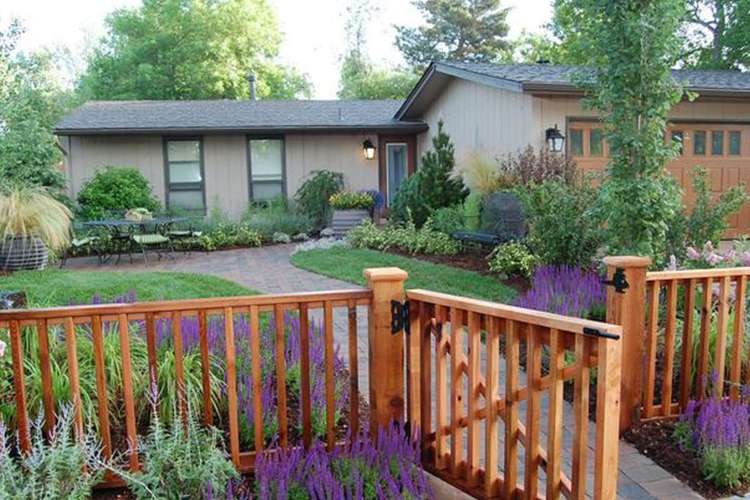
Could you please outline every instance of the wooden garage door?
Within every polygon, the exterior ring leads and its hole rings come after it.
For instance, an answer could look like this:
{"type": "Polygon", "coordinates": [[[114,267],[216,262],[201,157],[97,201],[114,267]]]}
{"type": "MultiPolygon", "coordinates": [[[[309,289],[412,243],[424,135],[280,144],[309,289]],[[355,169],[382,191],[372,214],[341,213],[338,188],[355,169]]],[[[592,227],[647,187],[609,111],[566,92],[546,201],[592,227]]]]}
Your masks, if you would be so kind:
{"type": "MultiPolygon", "coordinates": [[[[685,191],[685,202],[691,208],[695,201],[692,186],[693,167],[700,165],[706,168],[715,196],[727,189],[742,182],[750,194],[750,124],[722,124],[672,123],[668,130],[667,137],[682,143],[681,152],[679,156],[667,164],[667,169],[678,181],[685,191]]],[[[601,124],[594,122],[573,122],[568,125],[567,142],[568,154],[575,159],[578,166],[583,172],[601,171],[606,164],[608,152],[607,144],[603,137],[601,124]]],[[[735,237],[745,234],[750,234],[750,203],[746,203],[738,214],[731,217],[729,221],[729,229],[725,237],[735,237]]]]}

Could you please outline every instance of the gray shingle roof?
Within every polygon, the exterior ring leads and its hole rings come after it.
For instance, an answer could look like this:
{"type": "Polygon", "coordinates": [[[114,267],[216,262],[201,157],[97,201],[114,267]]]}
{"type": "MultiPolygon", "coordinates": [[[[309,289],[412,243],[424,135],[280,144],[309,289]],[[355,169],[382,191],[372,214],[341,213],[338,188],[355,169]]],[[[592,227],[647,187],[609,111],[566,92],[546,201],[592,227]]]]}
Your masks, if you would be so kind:
{"type": "Polygon", "coordinates": [[[340,131],[375,130],[420,130],[427,127],[422,123],[396,121],[392,118],[402,102],[394,100],[270,100],[248,101],[220,100],[192,101],[93,101],[85,104],[68,114],[57,124],[56,134],[105,133],[185,132],[236,131],[340,131]]]}
{"type": "MultiPolygon", "coordinates": [[[[448,66],[478,74],[503,79],[522,84],[551,85],[573,85],[575,74],[591,70],[582,67],[546,64],[511,64],[505,65],[497,64],[445,61],[437,64],[448,66]]],[[[750,72],[743,72],[732,70],[674,70],[673,74],[677,80],[686,84],[690,89],[702,90],[750,92],[750,72]]]]}

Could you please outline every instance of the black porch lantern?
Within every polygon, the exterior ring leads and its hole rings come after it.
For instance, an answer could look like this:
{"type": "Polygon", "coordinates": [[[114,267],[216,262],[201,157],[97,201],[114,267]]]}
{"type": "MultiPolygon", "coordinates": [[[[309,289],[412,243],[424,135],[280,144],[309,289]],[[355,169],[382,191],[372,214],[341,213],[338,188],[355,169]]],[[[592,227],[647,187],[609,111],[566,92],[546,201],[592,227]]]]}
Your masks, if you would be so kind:
{"type": "Polygon", "coordinates": [[[364,158],[368,160],[374,159],[376,149],[372,142],[367,138],[363,143],[363,150],[364,158]]]}
{"type": "Polygon", "coordinates": [[[560,153],[563,151],[565,138],[564,137],[559,130],[557,124],[555,124],[554,128],[548,128],[546,131],[546,139],[547,145],[550,151],[554,153],[560,153]]]}

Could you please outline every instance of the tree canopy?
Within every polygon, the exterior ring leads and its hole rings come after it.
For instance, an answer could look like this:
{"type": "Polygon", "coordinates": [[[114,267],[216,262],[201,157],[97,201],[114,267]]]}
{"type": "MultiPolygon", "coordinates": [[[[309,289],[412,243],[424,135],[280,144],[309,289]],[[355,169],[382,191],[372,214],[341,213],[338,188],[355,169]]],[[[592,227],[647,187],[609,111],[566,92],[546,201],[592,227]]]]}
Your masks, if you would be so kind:
{"type": "Polygon", "coordinates": [[[418,79],[418,75],[413,71],[402,68],[376,67],[368,58],[366,48],[367,42],[365,34],[365,28],[377,10],[369,0],[353,0],[346,10],[347,17],[345,26],[347,38],[347,48],[342,60],[338,96],[342,99],[402,99],[406,97],[418,79]]]}
{"type": "Polygon", "coordinates": [[[508,40],[507,9],[500,6],[500,0],[414,0],[414,5],[420,10],[427,24],[415,28],[404,26],[396,26],[397,34],[396,43],[408,64],[421,70],[434,60],[446,60],[451,59],[476,62],[493,62],[505,58],[511,46],[508,40]]]}
{"type": "Polygon", "coordinates": [[[143,0],[141,7],[118,9],[106,18],[107,35],[101,39],[89,58],[87,70],[79,82],[79,90],[89,99],[175,99],[246,98],[249,94],[247,75],[253,72],[257,78],[257,96],[273,98],[293,98],[300,95],[309,96],[311,87],[303,75],[274,61],[278,54],[281,40],[276,17],[266,0],[143,0]]]}
{"type": "Polygon", "coordinates": [[[14,20],[0,30],[0,181],[4,183],[18,183],[57,188],[63,188],[65,182],[63,174],[55,167],[62,157],[52,131],[55,124],[71,101],[71,96],[60,87],[53,75],[52,55],[48,52],[24,53],[16,47],[25,30],[18,20],[14,20]]]}

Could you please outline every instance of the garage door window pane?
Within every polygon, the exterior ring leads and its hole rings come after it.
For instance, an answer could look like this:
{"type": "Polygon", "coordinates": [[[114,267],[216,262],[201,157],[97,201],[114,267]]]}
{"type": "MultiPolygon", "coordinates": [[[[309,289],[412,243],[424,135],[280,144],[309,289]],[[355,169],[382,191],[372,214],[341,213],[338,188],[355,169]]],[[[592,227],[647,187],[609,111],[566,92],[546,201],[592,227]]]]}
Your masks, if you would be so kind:
{"type": "Polygon", "coordinates": [[[570,139],[569,141],[571,154],[577,156],[583,156],[583,131],[579,129],[570,129],[570,139]]]}
{"type": "Polygon", "coordinates": [[[683,131],[672,131],[671,136],[672,144],[677,148],[679,156],[683,154],[684,135],[683,131]]]}
{"type": "Polygon", "coordinates": [[[724,139],[724,131],[712,131],[712,140],[711,155],[723,155],[724,139]]]}
{"type": "Polygon", "coordinates": [[[590,156],[603,156],[603,134],[601,129],[590,129],[590,156]]]}
{"type": "Polygon", "coordinates": [[[729,155],[741,155],[741,131],[729,131],[729,155]]]}
{"type": "Polygon", "coordinates": [[[252,197],[254,201],[267,200],[283,194],[283,139],[252,139],[249,141],[252,197]]]}
{"type": "Polygon", "coordinates": [[[706,131],[694,131],[694,144],[693,153],[696,155],[705,155],[706,151],[706,131]]]}

